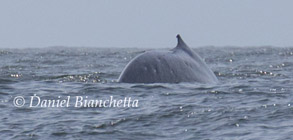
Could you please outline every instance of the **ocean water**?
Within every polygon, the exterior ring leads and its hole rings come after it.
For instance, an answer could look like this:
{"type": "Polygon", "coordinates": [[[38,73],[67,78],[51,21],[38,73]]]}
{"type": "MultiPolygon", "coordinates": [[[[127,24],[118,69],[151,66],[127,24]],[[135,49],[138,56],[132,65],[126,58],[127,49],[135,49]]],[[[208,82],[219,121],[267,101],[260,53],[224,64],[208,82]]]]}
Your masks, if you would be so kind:
{"type": "Polygon", "coordinates": [[[293,48],[263,47],[249,47],[245,48],[229,47],[206,47],[193,49],[200,54],[219,79],[220,84],[209,85],[194,83],[164,84],[159,83],[151,84],[135,84],[117,83],[118,76],[128,62],[137,55],[149,49],[127,49],[50,47],[49,48],[13,49],[0,49],[0,139],[164,139],[168,140],[189,139],[266,139],[274,140],[285,139],[293,139],[293,73],[293,48]],[[130,99],[138,102],[129,106],[116,107],[96,106],[75,106],[77,96],[87,100],[106,100],[112,98],[118,100],[130,99]],[[42,101],[50,101],[64,100],[68,106],[39,106],[37,96],[42,101]]]}

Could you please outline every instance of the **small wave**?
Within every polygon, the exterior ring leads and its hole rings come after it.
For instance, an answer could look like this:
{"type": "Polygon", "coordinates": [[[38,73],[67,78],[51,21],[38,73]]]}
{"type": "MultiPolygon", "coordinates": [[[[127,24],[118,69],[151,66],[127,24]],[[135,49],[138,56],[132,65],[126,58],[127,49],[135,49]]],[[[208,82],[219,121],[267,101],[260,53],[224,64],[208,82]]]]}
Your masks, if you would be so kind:
{"type": "Polygon", "coordinates": [[[135,85],[131,86],[131,88],[135,88],[150,89],[169,89],[169,87],[163,85],[159,85],[147,84],[143,84],[145,85],[138,84],[140,85],[135,85]]]}

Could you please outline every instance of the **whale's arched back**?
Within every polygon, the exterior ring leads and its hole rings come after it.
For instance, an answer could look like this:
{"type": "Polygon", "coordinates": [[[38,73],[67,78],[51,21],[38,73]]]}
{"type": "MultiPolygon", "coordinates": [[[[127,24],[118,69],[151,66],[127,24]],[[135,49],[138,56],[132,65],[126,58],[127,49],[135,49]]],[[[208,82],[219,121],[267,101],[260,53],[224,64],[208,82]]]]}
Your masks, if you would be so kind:
{"type": "Polygon", "coordinates": [[[149,51],[139,55],[130,61],[124,69],[120,75],[118,81],[128,83],[171,83],[188,82],[211,83],[217,83],[218,81],[217,77],[214,74],[208,67],[201,57],[186,45],[186,44],[178,33],[177,38],[178,42],[176,47],[168,51],[149,51]]]}

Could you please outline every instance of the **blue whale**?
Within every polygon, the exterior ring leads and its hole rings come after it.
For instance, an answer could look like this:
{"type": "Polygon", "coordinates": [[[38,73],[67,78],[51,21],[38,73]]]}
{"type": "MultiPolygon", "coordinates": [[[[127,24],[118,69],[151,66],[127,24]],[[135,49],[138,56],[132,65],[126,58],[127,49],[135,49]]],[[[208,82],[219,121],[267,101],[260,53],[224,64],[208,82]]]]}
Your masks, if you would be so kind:
{"type": "Polygon", "coordinates": [[[168,83],[191,82],[195,82],[208,84],[211,83],[213,84],[218,82],[217,78],[213,72],[207,65],[199,55],[187,46],[180,36],[181,35],[177,35],[178,43],[176,47],[170,50],[166,51],[148,51],[141,54],[137,56],[128,63],[122,72],[119,77],[118,82],[131,83],[168,83]]]}

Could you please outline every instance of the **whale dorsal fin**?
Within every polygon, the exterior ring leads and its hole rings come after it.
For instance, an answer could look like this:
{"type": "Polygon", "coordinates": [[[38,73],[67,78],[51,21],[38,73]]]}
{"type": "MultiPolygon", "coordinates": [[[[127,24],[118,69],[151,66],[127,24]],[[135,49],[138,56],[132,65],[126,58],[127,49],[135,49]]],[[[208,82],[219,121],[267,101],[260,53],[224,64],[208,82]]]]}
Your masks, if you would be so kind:
{"type": "Polygon", "coordinates": [[[176,38],[177,36],[177,42],[178,40],[177,45],[176,47],[180,48],[184,48],[188,47],[182,39],[180,35],[181,34],[177,34],[176,38]]]}
{"type": "Polygon", "coordinates": [[[176,38],[177,36],[177,42],[178,40],[177,45],[173,50],[173,51],[178,50],[182,50],[188,52],[186,53],[190,53],[191,50],[182,39],[180,35],[181,34],[177,34],[176,38]]]}
{"type": "Polygon", "coordinates": [[[185,52],[192,57],[196,59],[201,59],[201,57],[197,54],[190,48],[186,45],[186,44],[182,39],[180,35],[179,34],[176,36],[178,41],[177,46],[173,49],[171,50],[175,52],[177,52],[175,51],[181,50],[185,52]]]}

